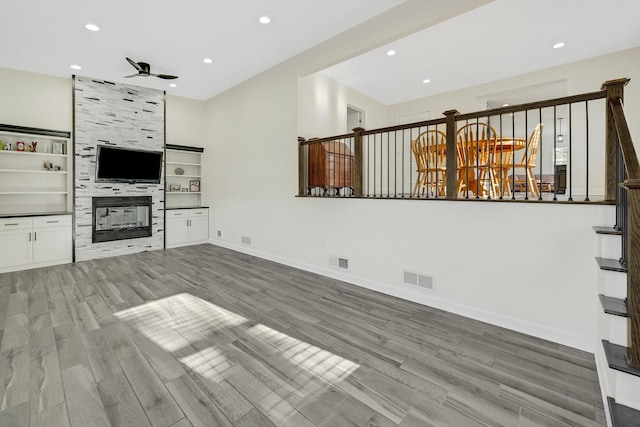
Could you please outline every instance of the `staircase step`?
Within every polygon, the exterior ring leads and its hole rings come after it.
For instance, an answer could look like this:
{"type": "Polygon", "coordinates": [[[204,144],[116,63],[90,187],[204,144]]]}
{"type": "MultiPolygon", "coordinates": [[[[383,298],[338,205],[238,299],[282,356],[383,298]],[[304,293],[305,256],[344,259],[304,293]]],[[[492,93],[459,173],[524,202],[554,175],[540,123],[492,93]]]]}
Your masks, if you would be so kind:
{"type": "Polygon", "coordinates": [[[593,226],[594,231],[598,234],[617,235],[622,235],[621,231],[611,227],[593,226]]]}
{"type": "Polygon", "coordinates": [[[627,308],[627,302],[623,299],[610,297],[605,295],[599,294],[600,301],[605,313],[618,316],[624,317],[628,317],[627,308]]]}
{"type": "Polygon", "coordinates": [[[631,375],[640,377],[640,369],[636,369],[630,366],[629,365],[626,357],[627,347],[611,343],[607,340],[602,340],[603,345],[608,365],[610,368],[619,371],[624,372],[631,375]]]}
{"type": "Polygon", "coordinates": [[[640,411],[623,405],[617,404],[614,398],[608,397],[607,399],[613,427],[640,427],[640,411]]]}
{"type": "Polygon", "coordinates": [[[620,263],[619,260],[615,259],[608,258],[596,257],[596,260],[601,268],[599,269],[611,271],[622,272],[627,273],[627,268],[620,263]]]}

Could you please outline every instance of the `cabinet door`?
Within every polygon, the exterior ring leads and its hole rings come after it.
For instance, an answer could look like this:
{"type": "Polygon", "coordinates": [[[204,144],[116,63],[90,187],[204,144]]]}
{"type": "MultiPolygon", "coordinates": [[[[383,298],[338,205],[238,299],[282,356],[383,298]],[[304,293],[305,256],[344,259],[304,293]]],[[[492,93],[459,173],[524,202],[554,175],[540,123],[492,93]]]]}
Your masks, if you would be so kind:
{"type": "Polygon", "coordinates": [[[188,220],[186,217],[182,218],[178,217],[178,218],[167,219],[166,224],[166,247],[169,248],[182,245],[188,243],[189,239],[188,220]]]}
{"type": "Polygon", "coordinates": [[[71,258],[71,227],[54,227],[52,228],[34,228],[33,237],[33,263],[40,263],[71,258]]]}
{"type": "Polygon", "coordinates": [[[207,241],[209,237],[208,232],[208,214],[207,216],[195,217],[190,218],[189,235],[189,241],[192,242],[207,241]]]}
{"type": "Polygon", "coordinates": [[[16,230],[12,231],[4,231],[0,232],[0,268],[24,265],[31,263],[32,253],[31,230],[16,230]]]}

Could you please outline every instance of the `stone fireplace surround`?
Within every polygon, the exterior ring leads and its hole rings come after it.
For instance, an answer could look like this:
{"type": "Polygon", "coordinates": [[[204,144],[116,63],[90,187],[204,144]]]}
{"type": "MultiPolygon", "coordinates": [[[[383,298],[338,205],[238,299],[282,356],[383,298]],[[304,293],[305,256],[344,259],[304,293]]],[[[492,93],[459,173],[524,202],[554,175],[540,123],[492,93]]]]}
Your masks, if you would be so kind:
{"type": "Polygon", "coordinates": [[[74,164],[75,260],[80,261],[160,249],[164,249],[164,172],[160,184],[122,183],[95,183],[96,145],[102,145],[152,151],[165,151],[165,94],[161,91],[114,83],[102,80],[78,76],[73,76],[74,102],[74,164]],[[105,197],[151,197],[150,221],[151,235],[120,240],[94,241],[93,199],[105,197]]]}

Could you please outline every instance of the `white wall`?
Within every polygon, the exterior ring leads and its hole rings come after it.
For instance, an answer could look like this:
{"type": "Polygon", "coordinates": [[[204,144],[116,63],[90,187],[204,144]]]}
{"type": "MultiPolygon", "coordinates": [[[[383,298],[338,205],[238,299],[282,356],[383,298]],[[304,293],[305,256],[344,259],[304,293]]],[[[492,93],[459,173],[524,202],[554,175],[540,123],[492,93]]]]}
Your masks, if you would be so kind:
{"type": "Polygon", "coordinates": [[[191,146],[203,147],[205,143],[205,102],[171,95],[166,95],[166,143],[171,144],[191,146]]]}
{"type": "Polygon", "coordinates": [[[338,135],[352,132],[346,129],[347,117],[347,104],[365,110],[365,128],[370,129],[387,126],[387,107],[371,98],[337,82],[333,79],[319,73],[315,73],[308,76],[300,78],[299,95],[300,93],[299,112],[300,122],[298,126],[301,136],[306,138],[338,135]]]}
{"type": "MultiPolygon", "coordinates": [[[[274,68],[208,101],[206,114],[210,139],[204,158],[211,175],[205,186],[205,198],[212,204],[211,231],[222,230],[225,238],[212,238],[214,243],[338,277],[370,288],[467,315],[569,345],[593,351],[596,339],[597,288],[596,239],[592,225],[613,225],[613,209],[608,206],[572,206],[484,202],[345,200],[294,197],[297,192],[297,135],[317,132],[307,117],[297,117],[314,110],[300,95],[299,74],[310,68],[314,58],[328,58],[326,47],[340,44],[336,42],[319,47],[274,68]],[[436,291],[429,294],[401,284],[404,269],[435,276],[436,291]],[[329,255],[350,257],[351,271],[345,274],[328,268],[329,255]],[[241,236],[251,236],[254,244],[250,248],[240,244],[241,236]]],[[[592,62],[603,64],[592,73],[590,62],[566,65],[563,69],[533,73],[524,79],[493,83],[486,89],[493,92],[562,76],[568,79],[570,93],[598,90],[604,80],[625,76],[640,80],[636,70],[638,51],[634,50],[592,62]]],[[[439,96],[428,109],[442,111],[454,107],[464,111],[477,110],[472,100],[479,90],[439,96]]],[[[638,117],[640,93],[631,83],[627,93],[627,118],[638,117]]],[[[333,120],[326,114],[321,121],[330,125],[333,120]]],[[[631,126],[639,136],[638,122],[631,126]]],[[[395,118],[398,107],[388,116],[395,118]]]]}
{"type": "Polygon", "coordinates": [[[70,78],[63,78],[3,68],[0,68],[0,123],[22,126],[42,128],[72,132],[72,83],[70,78]]]}

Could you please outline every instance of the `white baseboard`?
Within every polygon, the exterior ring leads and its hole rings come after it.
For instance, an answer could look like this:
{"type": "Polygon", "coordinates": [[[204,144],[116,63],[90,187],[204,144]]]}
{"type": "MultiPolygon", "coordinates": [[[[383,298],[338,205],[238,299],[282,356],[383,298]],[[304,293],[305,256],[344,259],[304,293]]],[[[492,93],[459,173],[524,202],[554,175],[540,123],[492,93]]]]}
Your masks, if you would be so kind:
{"type": "Polygon", "coordinates": [[[209,243],[247,254],[343,281],[375,291],[432,307],[519,332],[592,353],[596,350],[596,338],[580,335],[515,318],[502,314],[479,309],[452,301],[434,297],[426,291],[407,289],[375,282],[328,268],[324,268],[271,254],[262,252],[246,246],[230,244],[219,239],[210,239],[209,243]]]}

